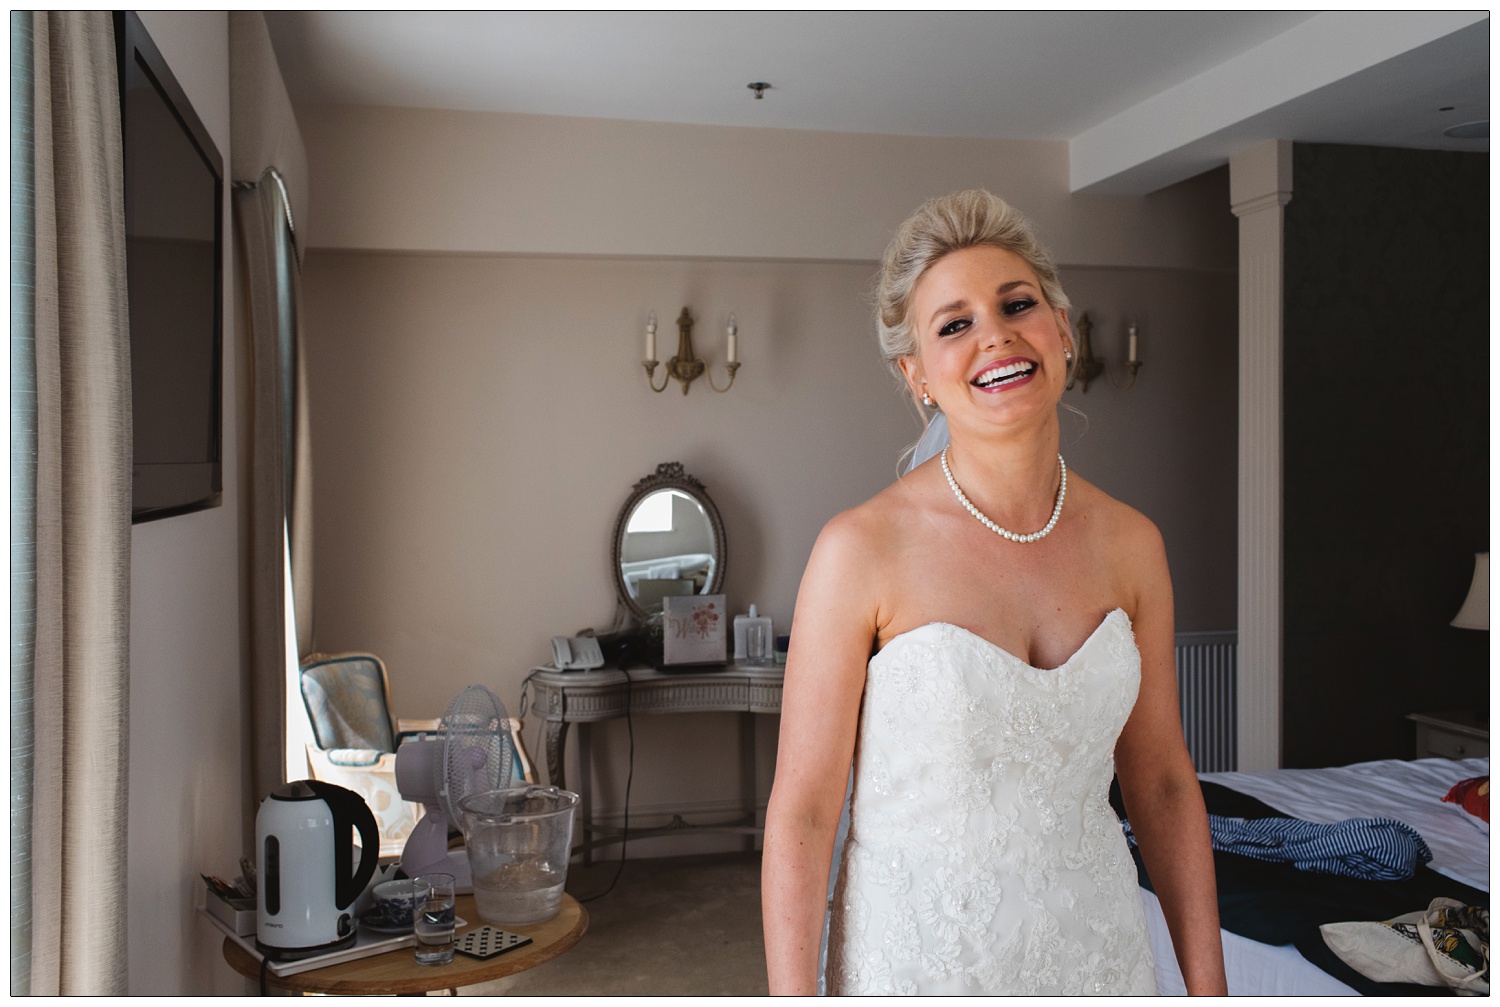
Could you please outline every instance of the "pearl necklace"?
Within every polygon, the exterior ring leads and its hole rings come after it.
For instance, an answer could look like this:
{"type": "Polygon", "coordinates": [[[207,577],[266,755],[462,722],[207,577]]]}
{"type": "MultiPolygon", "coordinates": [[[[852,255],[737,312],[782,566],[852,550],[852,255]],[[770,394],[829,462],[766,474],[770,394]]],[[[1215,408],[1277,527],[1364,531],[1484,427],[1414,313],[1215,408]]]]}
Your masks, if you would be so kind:
{"type": "Polygon", "coordinates": [[[1059,489],[1050,519],[1042,529],[1030,534],[1017,534],[1001,527],[977,509],[973,503],[965,496],[952,475],[947,458],[948,450],[946,446],[940,455],[942,469],[954,494],[963,507],[981,523],[995,533],[1008,540],[1019,543],[1030,543],[1045,537],[1052,531],[1058,522],[1066,494],[1067,480],[1067,471],[1062,456],[1058,455],[1061,475],[1059,489]]]}

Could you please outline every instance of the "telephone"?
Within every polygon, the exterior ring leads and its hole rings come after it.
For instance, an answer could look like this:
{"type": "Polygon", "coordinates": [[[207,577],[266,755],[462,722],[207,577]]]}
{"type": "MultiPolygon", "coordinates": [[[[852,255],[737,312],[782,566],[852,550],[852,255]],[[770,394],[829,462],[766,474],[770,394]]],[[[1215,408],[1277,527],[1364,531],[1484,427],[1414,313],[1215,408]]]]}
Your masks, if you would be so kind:
{"type": "Polygon", "coordinates": [[[552,638],[552,646],[554,654],[554,665],[561,670],[586,670],[601,667],[606,663],[598,640],[592,637],[568,637],[558,636],[552,638]]]}

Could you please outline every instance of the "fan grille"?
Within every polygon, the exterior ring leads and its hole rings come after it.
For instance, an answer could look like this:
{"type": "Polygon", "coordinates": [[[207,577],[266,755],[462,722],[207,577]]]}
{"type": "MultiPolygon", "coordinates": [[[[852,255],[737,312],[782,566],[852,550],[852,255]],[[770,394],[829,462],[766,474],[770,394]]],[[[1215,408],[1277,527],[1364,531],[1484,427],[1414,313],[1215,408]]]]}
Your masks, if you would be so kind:
{"type": "Polygon", "coordinates": [[[449,822],[462,827],[461,800],[476,793],[507,788],[512,785],[514,759],[507,712],[496,695],[484,686],[472,685],[455,697],[444,716],[443,729],[445,740],[443,801],[449,822]]]}

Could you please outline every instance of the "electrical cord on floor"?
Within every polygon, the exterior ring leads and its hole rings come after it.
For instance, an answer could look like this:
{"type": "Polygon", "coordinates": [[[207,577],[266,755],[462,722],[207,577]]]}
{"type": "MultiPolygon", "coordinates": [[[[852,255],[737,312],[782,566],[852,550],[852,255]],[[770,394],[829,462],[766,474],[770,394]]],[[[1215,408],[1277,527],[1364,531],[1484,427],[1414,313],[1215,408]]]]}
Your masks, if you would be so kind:
{"type": "MultiPolygon", "coordinates": [[[[630,795],[633,778],[634,746],[632,708],[632,698],[633,680],[628,669],[620,668],[626,678],[626,715],[629,750],[623,826],[620,838],[620,859],[613,877],[607,887],[600,893],[578,900],[582,903],[592,902],[609,894],[614,888],[622,873],[626,857],[626,847],[629,836],[630,795]]],[[[581,772],[589,773],[589,767],[581,767],[581,772]]]]}

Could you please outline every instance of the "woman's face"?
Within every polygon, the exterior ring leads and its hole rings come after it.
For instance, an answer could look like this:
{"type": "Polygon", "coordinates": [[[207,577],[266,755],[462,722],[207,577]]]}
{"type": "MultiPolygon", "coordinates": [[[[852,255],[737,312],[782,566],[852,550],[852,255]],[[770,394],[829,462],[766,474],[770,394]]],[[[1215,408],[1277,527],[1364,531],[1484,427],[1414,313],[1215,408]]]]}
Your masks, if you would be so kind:
{"type": "Polygon", "coordinates": [[[948,416],[950,424],[967,422],[971,418],[1004,425],[1025,420],[1044,410],[1053,415],[1066,381],[1065,349],[1071,348],[1066,310],[1052,308],[1045,300],[1035,272],[1016,254],[995,246],[976,246],[947,254],[931,266],[916,283],[909,307],[917,345],[915,354],[899,362],[914,396],[920,399],[925,391],[948,416]]]}

